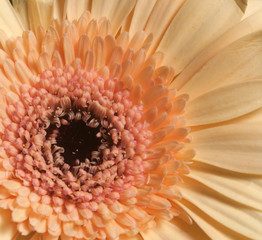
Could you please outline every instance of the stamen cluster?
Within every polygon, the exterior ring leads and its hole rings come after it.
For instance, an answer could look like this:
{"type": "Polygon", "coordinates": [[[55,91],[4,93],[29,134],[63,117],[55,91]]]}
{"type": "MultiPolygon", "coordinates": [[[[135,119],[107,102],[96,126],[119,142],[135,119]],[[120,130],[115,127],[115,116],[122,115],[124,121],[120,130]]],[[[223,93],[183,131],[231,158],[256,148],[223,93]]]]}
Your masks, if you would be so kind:
{"type": "MultiPolygon", "coordinates": [[[[70,67],[66,69],[53,68],[42,73],[35,87],[24,85],[22,87],[21,101],[9,106],[14,123],[6,123],[7,127],[3,144],[7,152],[11,153],[10,161],[15,170],[16,176],[21,179],[26,186],[33,186],[37,194],[50,196],[55,205],[63,205],[63,199],[70,199],[80,204],[84,208],[91,206],[98,202],[112,203],[114,199],[119,199],[121,191],[129,188],[137,175],[143,173],[142,154],[150,143],[150,133],[147,129],[147,124],[141,120],[142,116],[142,106],[134,105],[130,98],[130,91],[117,86],[116,80],[112,79],[104,80],[93,71],[86,71],[70,67]],[[85,124],[81,125],[92,130],[98,129],[93,141],[101,140],[96,149],[89,153],[90,157],[66,159],[68,149],[59,146],[58,142],[62,127],[69,126],[79,121],[85,124]],[[9,144],[15,139],[15,144],[9,144]]],[[[91,144],[87,136],[87,146],[91,144]]],[[[87,154],[89,149],[84,149],[87,154]]]]}

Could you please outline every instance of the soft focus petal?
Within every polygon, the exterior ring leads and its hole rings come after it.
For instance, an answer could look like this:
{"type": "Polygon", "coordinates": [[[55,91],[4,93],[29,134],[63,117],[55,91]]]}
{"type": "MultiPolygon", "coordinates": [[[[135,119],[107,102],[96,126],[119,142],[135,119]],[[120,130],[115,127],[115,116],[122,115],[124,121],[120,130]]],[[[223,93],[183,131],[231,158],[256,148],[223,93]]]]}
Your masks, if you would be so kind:
{"type": "Polygon", "coordinates": [[[198,228],[195,224],[191,225],[181,222],[181,220],[177,219],[176,220],[171,222],[165,221],[158,221],[156,227],[155,227],[144,232],[142,232],[142,235],[144,240],[172,240],[176,239],[181,240],[190,240],[199,239],[203,240],[208,239],[201,229],[198,228]],[[189,228],[190,226],[190,230],[189,232],[189,228]]]}
{"type": "Polygon", "coordinates": [[[171,85],[173,87],[180,88],[196,74],[202,67],[206,62],[217,54],[224,48],[228,45],[244,36],[260,30],[262,29],[262,9],[254,14],[245,19],[238,24],[231,28],[224,34],[205,48],[204,48],[202,52],[194,58],[192,62],[189,63],[181,73],[177,76],[175,80],[171,85]]]}
{"type": "Polygon", "coordinates": [[[262,178],[257,176],[249,175],[245,175],[228,171],[214,167],[210,165],[202,164],[195,162],[190,169],[191,169],[189,177],[198,181],[202,183],[212,189],[224,195],[224,196],[253,208],[258,208],[256,209],[262,210],[262,194],[261,196],[262,188],[262,178]]]}
{"type": "Polygon", "coordinates": [[[89,10],[90,10],[91,2],[91,0],[78,0],[76,5],[76,3],[75,0],[66,0],[65,3],[65,9],[64,11],[66,14],[67,15],[63,17],[66,18],[70,21],[72,21],[79,18],[82,14],[84,9],[89,10]]]}
{"type": "Polygon", "coordinates": [[[192,203],[204,212],[214,219],[228,228],[249,238],[254,239],[259,239],[262,234],[261,223],[262,217],[262,213],[252,209],[239,204],[221,195],[216,193],[210,189],[197,182],[191,181],[186,181],[180,189],[182,194],[184,198],[192,203]]]}
{"type": "Polygon", "coordinates": [[[188,102],[185,116],[188,120],[187,124],[190,126],[201,125],[220,122],[228,120],[244,115],[257,109],[262,107],[262,81],[251,81],[249,82],[245,82],[239,83],[216,89],[200,96],[188,102]]]}
{"type": "Polygon", "coordinates": [[[243,9],[240,8],[236,1],[218,0],[208,1],[210,0],[201,0],[199,1],[191,0],[186,1],[186,2],[173,20],[163,37],[158,48],[158,50],[165,52],[166,54],[164,61],[165,64],[171,64],[175,69],[178,75],[190,61],[205,47],[214,40],[239,21],[243,14],[243,9]]]}
{"type": "Polygon", "coordinates": [[[198,208],[189,202],[185,200],[176,203],[179,205],[186,211],[203,230],[211,239],[235,240],[237,239],[240,240],[247,240],[247,238],[229,229],[213,219],[198,208]]]}
{"type": "Polygon", "coordinates": [[[16,36],[21,35],[24,29],[20,20],[17,16],[9,1],[10,0],[3,0],[1,1],[0,16],[0,29],[3,30],[8,37],[12,36],[16,36]]]}
{"type": "Polygon", "coordinates": [[[248,0],[248,3],[247,8],[245,13],[244,18],[248,17],[256,12],[260,9],[262,8],[262,1],[260,0],[248,0]]]}
{"type": "Polygon", "coordinates": [[[199,72],[196,73],[181,89],[182,92],[190,93],[191,99],[193,99],[202,94],[222,86],[238,82],[243,82],[251,79],[258,78],[262,76],[262,70],[261,66],[262,62],[262,32],[255,32],[236,41],[231,44],[220,52],[213,58],[206,63],[199,72]]]}
{"type": "Polygon", "coordinates": [[[92,8],[91,13],[92,11],[92,17],[96,18],[105,17],[109,18],[111,22],[112,26],[112,30],[113,34],[116,34],[119,29],[128,15],[131,11],[135,4],[135,0],[126,1],[118,0],[113,1],[101,0],[97,0],[92,2],[92,8]]]}
{"type": "Polygon", "coordinates": [[[230,125],[205,129],[197,131],[191,133],[192,139],[193,137],[192,146],[198,150],[194,159],[198,161],[220,167],[226,169],[243,173],[258,174],[262,174],[262,150],[261,146],[262,130],[259,124],[253,124],[249,125],[243,124],[234,124],[230,125]]]}

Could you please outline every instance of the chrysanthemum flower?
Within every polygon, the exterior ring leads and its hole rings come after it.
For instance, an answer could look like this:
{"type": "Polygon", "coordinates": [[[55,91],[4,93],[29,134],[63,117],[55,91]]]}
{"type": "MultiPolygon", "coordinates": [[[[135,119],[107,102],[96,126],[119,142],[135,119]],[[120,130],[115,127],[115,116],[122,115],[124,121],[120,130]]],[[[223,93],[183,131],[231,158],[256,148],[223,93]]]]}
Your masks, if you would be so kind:
{"type": "Polygon", "coordinates": [[[249,16],[244,16],[247,3],[243,0],[48,0],[13,0],[12,5],[6,0],[2,0],[0,7],[0,99],[0,238],[4,240],[17,239],[45,240],[122,239],[139,240],[228,239],[262,239],[262,79],[262,12],[249,11],[249,16]]]}

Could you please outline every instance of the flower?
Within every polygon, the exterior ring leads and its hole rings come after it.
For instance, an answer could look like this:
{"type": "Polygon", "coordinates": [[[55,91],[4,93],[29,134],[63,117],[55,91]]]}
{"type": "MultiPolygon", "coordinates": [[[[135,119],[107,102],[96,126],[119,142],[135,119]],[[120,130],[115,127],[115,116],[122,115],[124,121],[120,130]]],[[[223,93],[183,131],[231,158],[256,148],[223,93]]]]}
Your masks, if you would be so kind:
{"type": "Polygon", "coordinates": [[[262,168],[261,119],[262,94],[261,67],[261,11],[244,17],[246,2],[242,0],[186,0],[169,1],[119,0],[81,0],[75,1],[31,0],[25,1],[13,0],[13,6],[5,0],[1,2],[0,17],[0,62],[1,66],[0,151],[0,179],[1,239],[73,239],[155,239],[260,239],[262,214],[261,195],[262,168]]]}

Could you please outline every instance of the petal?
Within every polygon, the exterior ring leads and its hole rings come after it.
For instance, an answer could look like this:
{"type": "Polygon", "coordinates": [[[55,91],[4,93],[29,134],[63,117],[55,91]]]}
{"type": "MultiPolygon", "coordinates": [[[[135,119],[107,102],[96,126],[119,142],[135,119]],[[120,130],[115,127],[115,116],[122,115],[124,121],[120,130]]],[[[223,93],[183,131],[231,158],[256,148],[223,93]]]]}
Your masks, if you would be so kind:
{"type": "Polygon", "coordinates": [[[192,204],[185,200],[175,202],[183,208],[198,225],[211,239],[235,240],[237,239],[240,240],[247,240],[247,238],[233,231],[232,231],[221,224],[217,222],[209,216],[199,209],[192,204]]]}
{"type": "Polygon", "coordinates": [[[196,152],[195,160],[219,167],[230,170],[250,174],[262,174],[262,144],[261,140],[262,136],[262,129],[260,124],[254,124],[250,125],[246,124],[231,124],[233,125],[222,126],[196,131],[191,133],[193,140],[190,147],[195,148],[196,152]]]}
{"type": "Polygon", "coordinates": [[[15,10],[17,14],[20,18],[23,25],[25,29],[29,29],[28,16],[27,4],[27,0],[12,0],[12,3],[15,10]]]}
{"type": "MultiPolygon", "coordinates": [[[[158,50],[165,52],[166,56],[164,60],[164,64],[172,65],[175,69],[177,74],[181,72],[186,65],[205,47],[214,40],[239,21],[243,14],[242,10],[235,1],[219,0],[212,0],[214,1],[204,0],[197,1],[193,0],[187,0],[173,20],[163,37],[158,48],[158,50]]],[[[236,2],[242,2],[241,0],[236,2]]]]}
{"type": "Polygon", "coordinates": [[[138,29],[143,29],[145,26],[147,22],[153,8],[156,2],[156,0],[137,0],[136,5],[134,9],[134,12],[130,26],[128,31],[131,36],[132,36],[136,33],[138,29]]]}
{"type": "Polygon", "coordinates": [[[187,181],[179,188],[184,198],[192,203],[212,218],[228,228],[251,239],[259,239],[262,235],[261,221],[262,219],[262,213],[252,209],[248,208],[218,194],[208,188],[197,182],[193,181],[187,181]]]}
{"type": "Polygon", "coordinates": [[[237,173],[232,172],[217,168],[206,164],[195,163],[191,165],[189,177],[198,181],[212,189],[224,195],[224,196],[253,208],[258,208],[256,209],[262,210],[262,194],[261,196],[262,188],[262,177],[260,177],[249,175],[244,175],[237,173]]]}
{"type": "Polygon", "coordinates": [[[163,220],[158,221],[155,227],[145,231],[140,234],[142,235],[144,240],[172,240],[176,239],[183,240],[187,240],[202,239],[200,240],[208,239],[206,235],[203,232],[203,231],[196,226],[189,225],[189,223],[186,227],[185,224],[181,223],[181,220],[177,219],[175,219],[171,222],[163,220]]]}
{"type": "Polygon", "coordinates": [[[50,25],[52,20],[53,20],[53,14],[54,0],[47,0],[43,1],[39,0],[29,0],[27,1],[28,11],[28,20],[31,31],[32,29],[35,33],[37,32],[37,28],[40,26],[44,27],[45,29],[50,25]]]}
{"type": "MultiPolygon", "coordinates": [[[[181,7],[185,1],[186,0],[179,0],[175,1],[171,0],[159,0],[161,1],[157,1],[150,15],[146,24],[145,28],[144,28],[147,33],[153,33],[153,43],[151,47],[149,52],[152,53],[154,49],[155,50],[167,28],[170,23],[181,7]]],[[[137,26],[137,29],[139,29],[143,26],[137,26]]]]}
{"type": "Polygon", "coordinates": [[[128,15],[132,10],[134,6],[136,1],[134,0],[125,1],[119,0],[112,1],[104,0],[96,0],[92,2],[92,6],[91,13],[94,18],[106,17],[111,20],[112,27],[112,31],[115,35],[119,29],[128,15]]]}
{"type": "Polygon", "coordinates": [[[76,5],[76,3],[75,0],[67,0],[65,3],[65,12],[66,16],[69,21],[72,21],[79,18],[82,14],[84,10],[90,10],[91,2],[91,0],[78,0],[76,5]]]}
{"type": "Polygon", "coordinates": [[[242,38],[234,42],[225,48],[213,58],[206,63],[199,72],[194,75],[179,91],[189,93],[192,100],[193,99],[200,95],[219,87],[226,85],[232,84],[238,82],[243,82],[252,79],[259,78],[262,74],[262,70],[261,66],[262,62],[262,31],[256,32],[242,38]]]}
{"type": "Polygon", "coordinates": [[[248,0],[248,4],[245,12],[244,18],[245,18],[251,15],[257,11],[262,8],[262,1],[260,0],[248,0]]]}
{"type": "Polygon", "coordinates": [[[1,207],[0,209],[0,238],[3,239],[12,239],[15,235],[17,232],[16,224],[13,223],[11,218],[11,214],[10,211],[6,210],[3,210],[1,207]]]}
{"type": "Polygon", "coordinates": [[[220,52],[224,48],[233,42],[239,39],[244,36],[260,30],[261,30],[262,20],[262,9],[260,11],[253,15],[247,18],[243,21],[231,28],[224,34],[205,48],[204,48],[202,52],[195,57],[192,62],[189,63],[181,73],[181,74],[177,76],[175,80],[171,85],[171,87],[181,88],[184,84],[192,78],[196,72],[200,70],[203,65],[210,59],[220,52]]]}
{"type": "Polygon", "coordinates": [[[23,26],[20,20],[17,16],[14,9],[13,8],[8,0],[3,0],[1,1],[0,16],[0,25],[2,30],[6,33],[8,37],[13,36],[17,36],[22,34],[23,30],[23,26]]]}
{"type": "Polygon", "coordinates": [[[187,124],[190,126],[202,125],[207,124],[220,122],[228,120],[244,115],[262,107],[262,81],[251,81],[247,82],[243,82],[216,89],[200,96],[188,102],[186,106],[186,112],[185,116],[187,120],[187,124]]]}

